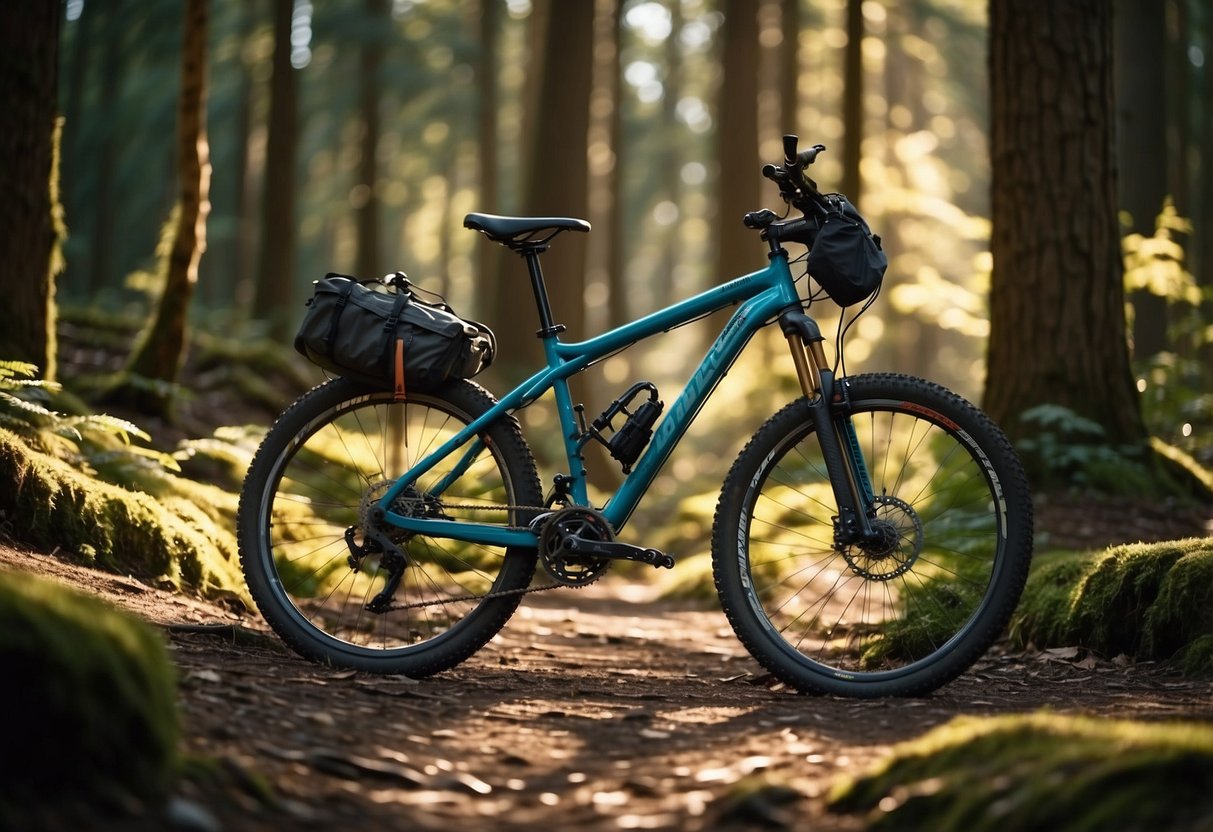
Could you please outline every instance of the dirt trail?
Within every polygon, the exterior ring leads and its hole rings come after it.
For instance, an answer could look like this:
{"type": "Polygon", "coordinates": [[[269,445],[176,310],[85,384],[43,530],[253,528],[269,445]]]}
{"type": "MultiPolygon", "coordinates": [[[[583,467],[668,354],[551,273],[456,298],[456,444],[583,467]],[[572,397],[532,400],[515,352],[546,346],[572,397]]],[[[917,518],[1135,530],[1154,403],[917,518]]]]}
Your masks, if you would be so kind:
{"type": "Polygon", "coordinates": [[[456,670],[422,682],[324,669],[286,652],[251,613],[186,598],[125,578],[76,567],[59,559],[0,548],[0,568],[36,571],[100,595],[164,628],[178,666],[186,751],[217,762],[212,776],[189,775],[169,811],[113,825],[112,829],[176,828],[242,830],[353,828],[443,830],[627,829],[862,828],[862,817],[829,815],[823,799],[837,776],[857,771],[886,753],[889,746],[958,715],[1027,711],[1042,708],[1112,717],[1213,720],[1209,683],[1186,679],[1154,665],[1119,662],[1063,651],[1029,654],[996,650],[962,678],[928,698],[866,702],[796,695],[773,683],[739,646],[721,613],[647,600],[644,588],[609,579],[585,590],[532,594],[493,643],[456,670]]]}

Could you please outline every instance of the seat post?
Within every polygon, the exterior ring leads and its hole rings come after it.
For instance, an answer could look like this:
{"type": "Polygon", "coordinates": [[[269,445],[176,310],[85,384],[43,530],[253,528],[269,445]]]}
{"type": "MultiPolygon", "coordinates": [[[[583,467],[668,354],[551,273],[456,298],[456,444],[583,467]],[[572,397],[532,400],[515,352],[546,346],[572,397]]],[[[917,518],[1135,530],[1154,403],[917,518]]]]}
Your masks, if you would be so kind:
{"type": "Polygon", "coordinates": [[[539,255],[546,250],[547,246],[526,246],[521,252],[527,263],[531,283],[538,309],[541,329],[536,334],[541,338],[554,335],[565,330],[563,325],[554,323],[547,293],[539,261],[539,255]]]}

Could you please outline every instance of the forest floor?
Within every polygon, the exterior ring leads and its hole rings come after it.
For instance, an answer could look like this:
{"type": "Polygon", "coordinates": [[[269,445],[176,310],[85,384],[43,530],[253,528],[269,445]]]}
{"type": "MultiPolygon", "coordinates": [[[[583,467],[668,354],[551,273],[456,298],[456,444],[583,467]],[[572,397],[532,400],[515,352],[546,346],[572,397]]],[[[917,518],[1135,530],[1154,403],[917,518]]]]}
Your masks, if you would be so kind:
{"type": "MultiPolygon", "coordinates": [[[[80,567],[61,557],[0,546],[0,568],[33,571],[96,594],[162,628],[178,670],[184,751],[193,761],[167,809],[151,809],[124,819],[96,819],[100,830],[248,830],[368,828],[394,830],[732,829],[765,828],[861,829],[863,817],[830,814],[824,798],[840,776],[862,772],[899,743],[959,715],[984,715],[1037,710],[1143,720],[1213,720],[1209,681],[1182,677],[1169,667],[1069,649],[1019,651],[1000,644],[963,676],[928,697],[867,701],[797,695],[775,682],[747,655],[720,612],[652,598],[650,589],[610,576],[590,588],[529,595],[508,625],[488,646],[460,667],[423,682],[332,670],[303,661],[282,647],[254,613],[193,599],[128,578],[80,567]]],[[[1137,515],[1053,503],[1041,513],[1056,542],[1074,538],[1102,545],[1117,535],[1156,538],[1190,533],[1173,512],[1137,515]]]]}

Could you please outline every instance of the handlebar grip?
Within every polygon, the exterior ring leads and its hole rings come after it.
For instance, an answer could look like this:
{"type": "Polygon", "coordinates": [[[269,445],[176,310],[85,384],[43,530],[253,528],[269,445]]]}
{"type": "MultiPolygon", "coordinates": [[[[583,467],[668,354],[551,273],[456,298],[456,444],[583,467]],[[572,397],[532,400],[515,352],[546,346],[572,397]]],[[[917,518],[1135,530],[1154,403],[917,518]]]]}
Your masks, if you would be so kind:
{"type": "Polygon", "coordinates": [[[768,209],[760,209],[762,210],[746,213],[743,219],[743,223],[747,228],[754,229],[766,228],[779,219],[778,215],[768,209]]]}
{"type": "Polygon", "coordinates": [[[791,134],[787,134],[783,136],[784,159],[785,167],[791,168],[796,165],[797,159],[798,136],[791,134]]]}

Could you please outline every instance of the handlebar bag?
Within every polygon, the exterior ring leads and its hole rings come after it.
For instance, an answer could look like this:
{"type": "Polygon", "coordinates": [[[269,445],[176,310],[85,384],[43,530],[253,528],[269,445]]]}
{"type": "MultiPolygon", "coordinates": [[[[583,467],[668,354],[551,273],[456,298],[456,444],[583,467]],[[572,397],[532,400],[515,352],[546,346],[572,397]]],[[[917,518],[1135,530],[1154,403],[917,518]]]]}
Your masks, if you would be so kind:
{"type": "Polygon", "coordinates": [[[888,264],[887,255],[882,251],[879,237],[872,234],[867,223],[845,196],[834,194],[827,197],[828,207],[819,219],[819,228],[807,259],[807,270],[811,276],[839,306],[846,307],[867,299],[879,289],[888,264]]]}
{"type": "Polygon", "coordinates": [[[399,274],[387,284],[377,281],[360,281],[345,275],[330,273],[314,283],[314,292],[294,342],[296,350],[319,366],[331,372],[382,387],[394,387],[402,395],[405,388],[420,391],[432,390],[451,378],[471,378],[491,364],[495,351],[495,338],[487,326],[460,318],[444,303],[429,303],[419,299],[410,283],[399,274]]]}

